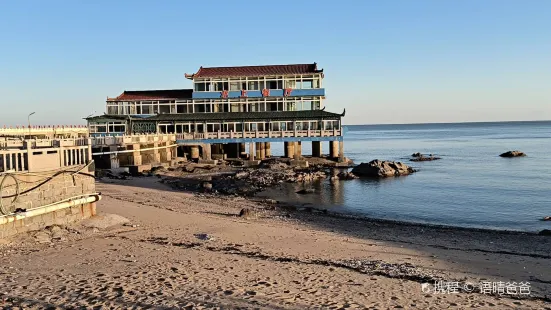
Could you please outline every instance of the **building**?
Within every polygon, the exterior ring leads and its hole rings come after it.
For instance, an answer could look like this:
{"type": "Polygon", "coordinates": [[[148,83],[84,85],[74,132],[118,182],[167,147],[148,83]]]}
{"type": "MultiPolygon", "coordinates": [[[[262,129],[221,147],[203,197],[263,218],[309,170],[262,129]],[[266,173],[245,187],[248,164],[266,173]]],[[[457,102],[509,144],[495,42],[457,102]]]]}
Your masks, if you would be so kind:
{"type": "Polygon", "coordinates": [[[330,142],[330,155],[337,158],[339,153],[339,141],[342,156],[342,141],[341,120],[344,115],[326,111],[324,106],[325,92],[323,86],[324,72],[314,64],[306,64],[200,68],[196,73],[184,75],[193,82],[193,89],[134,91],[125,91],[116,98],[107,98],[106,114],[87,118],[91,137],[106,136],[149,134],[176,134],[176,141],[179,146],[185,147],[192,158],[200,157],[196,148],[201,147],[203,158],[210,158],[212,154],[220,155],[224,153],[226,157],[244,157],[244,143],[254,143],[249,149],[250,157],[263,158],[269,156],[270,142],[285,142],[286,157],[300,157],[299,146],[303,141],[313,141],[314,156],[321,156],[321,141],[330,142]],[[205,144],[211,145],[211,150],[205,150],[205,144]]]}

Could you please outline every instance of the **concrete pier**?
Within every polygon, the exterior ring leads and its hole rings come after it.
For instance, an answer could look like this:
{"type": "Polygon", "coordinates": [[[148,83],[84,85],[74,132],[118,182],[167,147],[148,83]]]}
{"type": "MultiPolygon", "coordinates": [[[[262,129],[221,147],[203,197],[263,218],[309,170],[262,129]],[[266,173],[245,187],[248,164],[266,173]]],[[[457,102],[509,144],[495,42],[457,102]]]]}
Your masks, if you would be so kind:
{"type": "Polygon", "coordinates": [[[334,159],[338,157],[339,155],[339,142],[337,141],[330,141],[329,144],[330,153],[329,156],[334,159]]]}
{"type": "Polygon", "coordinates": [[[265,142],[265,156],[266,158],[270,158],[271,156],[271,146],[270,142],[265,142]]]}
{"type": "Polygon", "coordinates": [[[246,155],[246,144],[244,143],[239,143],[239,157],[245,157],[246,155]]]}
{"type": "Polygon", "coordinates": [[[322,145],[320,141],[312,141],[312,156],[315,157],[321,157],[322,155],[322,145]]]}
{"type": "Polygon", "coordinates": [[[202,159],[205,160],[211,160],[211,148],[210,144],[204,144],[202,148],[202,159]]]}
{"type": "Polygon", "coordinates": [[[249,158],[250,160],[254,160],[255,158],[255,144],[254,142],[250,142],[249,145],[249,158]]]}
{"type": "Polygon", "coordinates": [[[343,141],[339,141],[339,162],[344,162],[344,143],[343,141]]]}
{"type": "Polygon", "coordinates": [[[302,158],[302,145],[300,141],[294,143],[295,155],[294,158],[295,159],[297,160],[302,158]]]}
{"type": "Polygon", "coordinates": [[[285,157],[288,158],[294,158],[295,152],[294,142],[284,142],[285,157]]]}
{"type": "Polygon", "coordinates": [[[199,159],[200,157],[199,146],[195,145],[193,146],[191,146],[191,148],[190,155],[191,159],[199,159]]]}

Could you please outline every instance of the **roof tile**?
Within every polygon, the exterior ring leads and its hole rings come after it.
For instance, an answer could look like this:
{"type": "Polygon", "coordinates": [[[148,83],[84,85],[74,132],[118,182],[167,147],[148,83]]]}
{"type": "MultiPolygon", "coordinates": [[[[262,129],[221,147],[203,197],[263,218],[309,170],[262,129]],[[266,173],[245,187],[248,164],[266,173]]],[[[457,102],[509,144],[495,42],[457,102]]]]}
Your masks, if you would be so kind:
{"type": "Polygon", "coordinates": [[[197,73],[185,76],[189,78],[205,78],[222,77],[253,76],[280,75],[290,75],[309,74],[318,73],[324,70],[317,70],[317,64],[299,64],[277,65],[249,66],[227,67],[213,67],[207,68],[201,67],[197,73]]]}

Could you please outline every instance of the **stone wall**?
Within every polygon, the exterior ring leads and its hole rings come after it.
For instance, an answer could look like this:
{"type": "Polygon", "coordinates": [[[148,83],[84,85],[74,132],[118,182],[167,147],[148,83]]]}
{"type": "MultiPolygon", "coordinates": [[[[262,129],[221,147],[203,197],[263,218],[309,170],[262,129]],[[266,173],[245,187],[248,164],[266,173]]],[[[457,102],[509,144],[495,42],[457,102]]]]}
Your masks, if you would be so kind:
{"type": "Polygon", "coordinates": [[[12,212],[19,208],[25,210],[32,209],[43,206],[56,203],[74,197],[95,193],[94,162],[86,167],[85,165],[68,167],[51,171],[36,173],[16,173],[8,175],[0,175],[0,182],[4,178],[4,183],[0,189],[1,201],[3,207],[0,211],[0,217],[2,210],[12,212]],[[17,195],[17,186],[19,186],[19,195],[17,195]]]}
{"type": "Polygon", "coordinates": [[[0,239],[15,235],[21,233],[30,231],[39,230],[52,225],[57,225],[64,226],[94,216],[96,213],[96,202],[75,206],[74,206],[51,212],[31,217],[18,218],[14,221],[4,224],[0,224],[0,239]]]}

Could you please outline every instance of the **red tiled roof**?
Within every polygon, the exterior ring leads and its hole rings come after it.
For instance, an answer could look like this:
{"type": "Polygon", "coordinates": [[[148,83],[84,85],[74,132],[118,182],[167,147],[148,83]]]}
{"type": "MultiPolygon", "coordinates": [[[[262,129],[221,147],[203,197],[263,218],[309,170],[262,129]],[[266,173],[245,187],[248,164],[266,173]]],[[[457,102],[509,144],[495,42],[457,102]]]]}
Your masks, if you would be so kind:
{"type": "Polygon", "coordinates": [[[192,89],[175,89],[173,90],[155,90],[133,91],[124,91],[122,94],[115,98],[107,98],[108,101],[123,101],[146,100],[156,100],[179,99],[192,99],[192,89]]]}
{"type": "Polygon", "coordinates": [[[190,75],[186,73],[186,78],[192,79],[195,78],[231,77],[244,76],[255,76],[278,75],[289,75],[310,74],[323,72],[323,70],[317,70],[317,63],[311,64],[300,64],[278,65],[250,66],[226,67],[214,67],[206,68],[202,67],[195,73],[190,75]]]}

